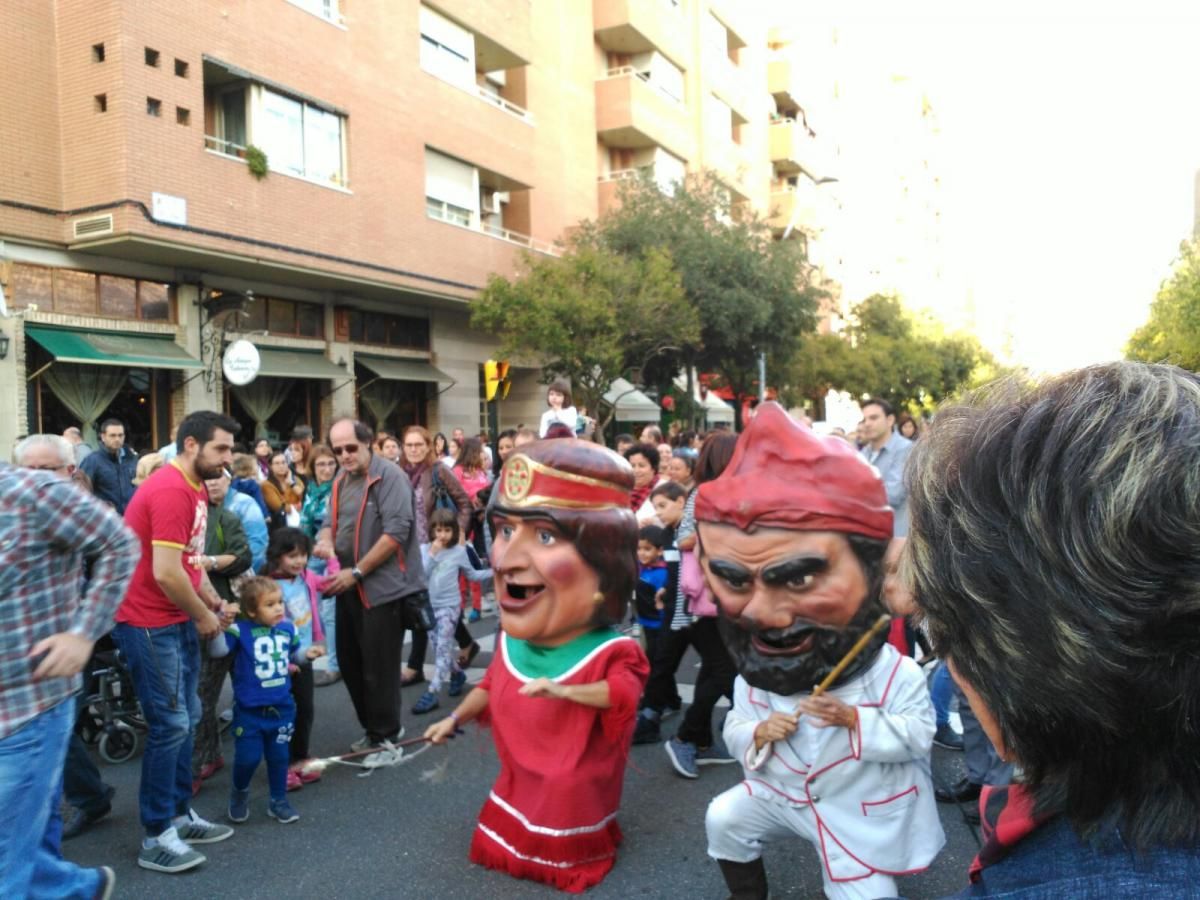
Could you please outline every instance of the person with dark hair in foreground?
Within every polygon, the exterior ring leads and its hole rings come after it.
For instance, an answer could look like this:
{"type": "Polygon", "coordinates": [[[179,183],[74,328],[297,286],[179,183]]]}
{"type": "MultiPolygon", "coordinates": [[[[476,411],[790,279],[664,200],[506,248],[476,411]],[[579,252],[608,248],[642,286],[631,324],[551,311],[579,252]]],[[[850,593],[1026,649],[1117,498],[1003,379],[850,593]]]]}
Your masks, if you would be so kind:
{"type": "Polygon", "coordinates": [[[1021,778],[1009,787],[982,789],[983,848],[971,868],[967,897],[1193,897],[1200,880],[1200,679],[1200,516],[1200,379],[1176,367],[1125,362],[1081,369],[1032,386],[1006,381],[941,412],[913,448],[908,479],[912,523],[905,570],[936,651],[946,662],[999,754],[1021,768],[1021,778]]]}

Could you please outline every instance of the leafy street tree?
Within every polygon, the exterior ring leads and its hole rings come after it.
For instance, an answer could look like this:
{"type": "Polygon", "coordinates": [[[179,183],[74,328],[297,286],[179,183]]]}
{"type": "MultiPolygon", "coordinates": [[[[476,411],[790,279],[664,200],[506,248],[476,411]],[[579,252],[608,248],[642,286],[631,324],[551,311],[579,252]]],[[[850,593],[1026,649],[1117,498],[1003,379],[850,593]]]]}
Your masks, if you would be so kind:
{"type": "Polygon", "coordinates": [[[600,245],[584,232],[572,241],[561,258],[525,255],[522,274],[514,280],[495,275],[472,305],[471,325],[498,335],[500,357],[537,360],[548,377],[564,377],[570,380],[574,399],[597,418],[597,436],[600,440],[615,410],[602,411],[601,399],[616,377],[626,377],[672,347],[697,340],[700,331],[697,313],[686,301],[669,253],[653,246],[640,253],[618,254],[600,245]]]}
{"type": "Polygon", "coordinates": [[[783,398],[791,403],[804,402],[820,414],[823,398],[830,389],[843,390],[854,397],[877,396],[888,400],[899,409],[923,410],[967,387],[978,367],[994,363],[991,357],[974,336],[942,333],[937,323],[917,321],[895,296],[873,295],[858,303],[845,335],[813,335],[802,340],[796,359],[785,370],[783,398]]]}
{"type": "Polygon", "coordinates": [[[665,248],[672,260],[688,305],[698,317],[699,331],[694,334],[670,321],[671,344],[681,349],[653,360],[645,371],[645,381],[666,390],[681,368],[690,374],[693,368],[716,374],[738,394],[752,393],[756,387],[758,354],[765,351],[774,361],[790,361],[802,334],[814,328],[818,291],[809,285],[802,241],[776,242],[764,221],[731,208],[728,191],[711,175],[701,173],[678,185],[673,195],[663,193],[649,176],[623,183],[618,208],[596,222],[584,223],[580,231],[592,242],[624,257],[641,257],[656,248],[665,248]]]}
{"type": "Polygon", "coordinates": [[[1185,242],[1180,245],[1180,254],[1171,277],[1164,281],[1151,305],[1148,321],[1133,333],[1126,348],[1127,358],[1149,362],[1168,362],[1192,371],[1200,371],[1200,242],[1185,242]]]}

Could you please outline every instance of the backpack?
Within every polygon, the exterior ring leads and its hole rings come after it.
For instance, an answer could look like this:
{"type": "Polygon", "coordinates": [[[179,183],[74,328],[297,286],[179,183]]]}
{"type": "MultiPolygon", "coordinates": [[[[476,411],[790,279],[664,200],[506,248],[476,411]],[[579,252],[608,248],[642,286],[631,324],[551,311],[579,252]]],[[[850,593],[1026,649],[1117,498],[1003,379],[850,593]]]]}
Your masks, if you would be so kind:
{"type": "Polygon", "coordinates": [[[441,467],[441,463],[435,463],[432,469],[432,476],[431,489],[434,500],[434,509],[446,509],[457,515],[458,511],[457,505],[450,493],[439,477],[438,471],[441,467]]]}

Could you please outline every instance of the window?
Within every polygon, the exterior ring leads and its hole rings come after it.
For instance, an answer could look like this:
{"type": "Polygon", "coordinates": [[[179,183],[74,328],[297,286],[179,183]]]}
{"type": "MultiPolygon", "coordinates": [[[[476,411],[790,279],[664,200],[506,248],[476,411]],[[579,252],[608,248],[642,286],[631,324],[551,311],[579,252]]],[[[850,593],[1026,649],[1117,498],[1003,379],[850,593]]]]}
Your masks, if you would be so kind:
{"type": "Polygon", "coordinates": [[[336,317],[338,339],[361,343],[381,345],[404,349],[428,350],[430,346],[429,327],[428,320],[414,317],[384,314],[339,307],[336,317]]]}
{"type": "Polygon", "coordinates": [[[146,98],[146,111],[148,115],[155,117],[161,117],[161,100],[149,97],[146,98]]]}
{"type": "Polygon", "coordinates": [[[246,316],[240,319],[240,327],[247,332],[266,331],[272,334],[284,336],[324,338],[324,305],[271,297],[257,296],[249,306],[246,316]]]}
{"type": "Polygon", "coordinates": [[[254,122],[256,142],[264,149],[271,169],[319,181],[340,184],[345,184],[343,157],[343,117],[264,87],[261,91],[262,122],[254,122]]]}
{"type": "Polygon", "coordinates": [[[94,112],[103,113],[107,111],[107,99],[106,94],[98,94],[94,96],[94,112]]]}
{"type": "Polygon", "coordinates": [[[144,58],[146,66],[157,67],[160,65],[160,54],[157,50],[147,47],[144,50],[144,58]]]}
{"type": "Polygon", "coordinates": [[[292,4],[332,23],[341,24],[343,19],[339,9],[339,0],[289,0],[292,4]]]}
{"type": "Polygon", "coordinates": [[[246,101],[247,87],[244,83],[219,92],[213,105],[215,118],[214,127],[215,136],[214,149],[230,155],[243,155],[247,142],[247,105],[246,101]]]}
{"type": "Polygon", "coordinates": [[[176,120],[178,124],[186,126],[190,124],[190,110],[180,107],[176,107],[176,120]]]}
{"type": "Polygon", "coordinates": [[[711,57],[708,61],[715,63],[722,59],[729,60],[729,40],[728,31],[723,23],[710,13],[702,19],[703,36],[703,54],[707,57],[711,57]]]}
{"type": "Polygon", "coordinates": [[[13,306],[24,308],[35,304],[39,310],[86,316],[95,316],[156,322],[174,322],[172,288],[168,284],[73,270],[14,264],[11,283],[13,306]]]}
{"type": "Polygon", "coordinates": [[[658,52],[639,53],[632,57],[631,64],[641,79],[649,84],[670,100],[683,106],[685,100],[684,85],[684,72],[658,52]]]}
{"type": "Polygon", "coordinates": [[[428,216],[470,228],[478,221],[480,212],[480,191],[478,170],[469,164],[427,148],[425,152],[426,174],[426,204],[428,216]]]}
{"type": "Polygon", "coordinates": [[[189,77],[189,65],[186,61],[176,58],[174,61],[174,72],[177,77],[185,78],[189,77]]]}
{"type": "Polygon", "coordinates": [[[102,42],[92,45],[92,57],[93,61],[99,63],[105,61],[105,46],[102,42]]]}
{"type": "Polygon", "coordinates": [[[419,18],[421,35],[420,62],[422,69],[441,79],[473,91],[475,83],[475,41],[471,32],[422,4],[419,18]]]}

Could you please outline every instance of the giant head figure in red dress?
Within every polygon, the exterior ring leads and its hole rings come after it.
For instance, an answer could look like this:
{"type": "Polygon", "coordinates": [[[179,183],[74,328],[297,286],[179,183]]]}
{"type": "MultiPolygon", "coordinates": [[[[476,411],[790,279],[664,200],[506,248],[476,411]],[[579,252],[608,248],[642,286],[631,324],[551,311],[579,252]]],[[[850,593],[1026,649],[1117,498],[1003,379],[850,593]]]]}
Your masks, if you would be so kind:
{"type": "MultiPolygon", "coordinates": [[[[777,403],[765,403],[741,436],[729,465],[720,477],[700,486],[695,507],[701,565],[720,612],[719,629],[740,673],[752,686],[784,696],[810,690],[825,677],[882,612],[882,560],[894,526],[883,483],[874,469],[841,439],[820,437],[792,419],[777,403]]],[[[838,679],[843,682],[872,663],[886,638],[882,633],[838,679]]]]}
{"type": "Polygon", "coordinates": [[[634,474],[627,461],[612,451],[589,441],[566,438],[535,442],[513,452],[505,462],[491,500],[489,515],[493,528],[492,564],[496,574],[496,592],[501,611],[501,626],[510,636],[543,646],[561,645],[600,625],[620,623],[636,583],[637,524],[629,506],[634,474]]]}

